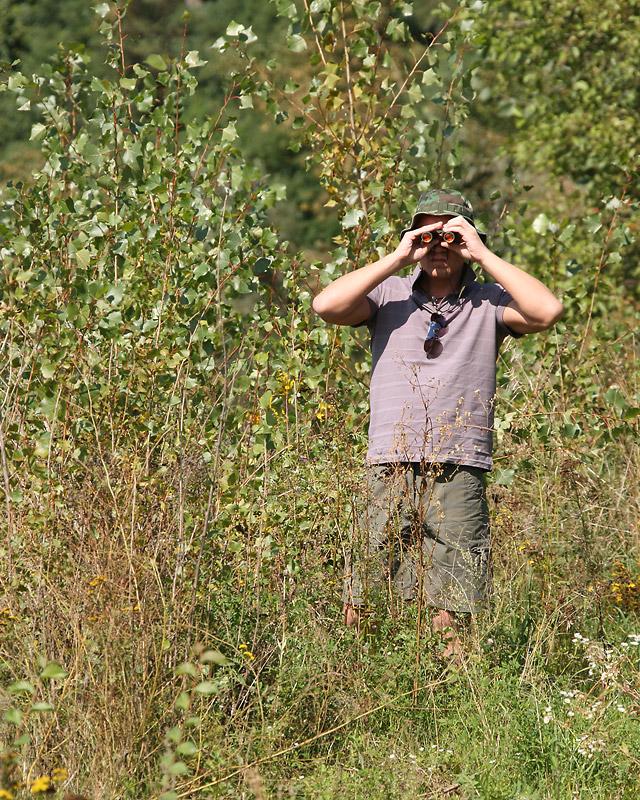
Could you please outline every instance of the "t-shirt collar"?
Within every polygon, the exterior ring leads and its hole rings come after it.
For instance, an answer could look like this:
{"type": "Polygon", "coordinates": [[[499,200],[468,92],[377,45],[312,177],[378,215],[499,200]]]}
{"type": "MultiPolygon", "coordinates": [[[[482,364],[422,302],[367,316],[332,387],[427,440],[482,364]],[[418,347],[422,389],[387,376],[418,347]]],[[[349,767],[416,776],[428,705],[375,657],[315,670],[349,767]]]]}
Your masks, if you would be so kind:
{"type": "MultiPolygon", "coordinates": [[[[461,297],[466,295],[471,286],[476,283],[476,277],[473,270],[469,264],[465,264],[460,292],[448,296],[461,297]]],[[[411,284],[412,290],[424,295],[424,293],[417,284],[422,272],[422,267],[418,264],[415,269],[411,277],[411,284]]]]}

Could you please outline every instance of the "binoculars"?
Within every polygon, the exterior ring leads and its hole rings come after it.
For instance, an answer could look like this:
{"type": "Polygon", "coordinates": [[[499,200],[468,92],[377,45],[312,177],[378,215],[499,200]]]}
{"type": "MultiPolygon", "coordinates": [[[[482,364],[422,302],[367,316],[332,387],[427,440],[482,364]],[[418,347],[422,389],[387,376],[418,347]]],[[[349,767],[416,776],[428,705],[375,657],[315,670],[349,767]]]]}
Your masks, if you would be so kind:
{"type": "Polygon", "coordinates": [[[462,236],[458,232],[450,231],[435,230],[425,232],[420,236],[422,244],[430,244],[434,239],[438,239],[447,243],[458,245],[462,243],[462,236]]]}

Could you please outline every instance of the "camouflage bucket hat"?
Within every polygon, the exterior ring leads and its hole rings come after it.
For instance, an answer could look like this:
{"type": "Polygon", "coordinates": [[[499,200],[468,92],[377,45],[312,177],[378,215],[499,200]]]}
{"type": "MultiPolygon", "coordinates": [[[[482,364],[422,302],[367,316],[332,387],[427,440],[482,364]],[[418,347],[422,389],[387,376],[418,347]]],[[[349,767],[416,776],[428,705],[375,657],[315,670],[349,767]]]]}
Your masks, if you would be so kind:
{"type": "Polygon", "coordinates": [[[462,216],[476,228],[483,242],[486,242],[486,234],[478,229],[474,220],[473,208],[468,200],[460,192],[444,189],[434,189],[420,195],[410,226],[402,230],[400,238],[408,231],[415,227],[416,217],[421,214],[462,216]]]}

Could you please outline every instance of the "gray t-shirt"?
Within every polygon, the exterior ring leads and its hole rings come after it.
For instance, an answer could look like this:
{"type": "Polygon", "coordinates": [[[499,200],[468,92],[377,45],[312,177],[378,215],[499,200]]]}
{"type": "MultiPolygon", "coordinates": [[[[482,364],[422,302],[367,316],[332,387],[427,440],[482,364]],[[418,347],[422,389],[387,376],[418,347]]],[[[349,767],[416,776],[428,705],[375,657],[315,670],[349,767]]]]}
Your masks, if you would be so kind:
{"type": "Polygon", "coordinates": [[[439,333],[439,339],[431,353],[425,353],[424,344],[434,305],[416,285],[421,273],[419,265],[410,276],[390,276],[368,294],[372,315],[366,322],[371,334],[372,366],[370,389],[369,463],[408,461],[453,462],[488,470],[492,468],[493,410],[496,385],[496,363],[499,346],[506,335],[516,335],[503,322],[504,307],[513,299],[499,284],[478,282],[469,267],[464,274],[462,294],[448,298],[441,311],[448,324],[439,333]]]}

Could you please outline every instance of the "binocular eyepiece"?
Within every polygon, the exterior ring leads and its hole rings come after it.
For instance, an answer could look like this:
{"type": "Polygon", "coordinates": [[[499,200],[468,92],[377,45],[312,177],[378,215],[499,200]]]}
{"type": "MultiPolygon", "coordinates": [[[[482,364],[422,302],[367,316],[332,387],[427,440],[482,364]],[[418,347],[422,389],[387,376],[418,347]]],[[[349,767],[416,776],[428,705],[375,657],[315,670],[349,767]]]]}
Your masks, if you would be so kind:
{"type": "Polygon", "coordinates": [[[436,238],[449,244],[459,245],[462,241],[462,236],[458,232],[435,230],[433,231],[428,231],[421,234],[421,240],[422,244],[429,244],[436,238]]]}

